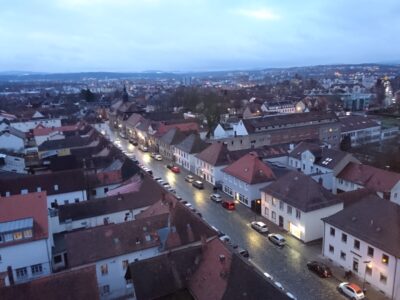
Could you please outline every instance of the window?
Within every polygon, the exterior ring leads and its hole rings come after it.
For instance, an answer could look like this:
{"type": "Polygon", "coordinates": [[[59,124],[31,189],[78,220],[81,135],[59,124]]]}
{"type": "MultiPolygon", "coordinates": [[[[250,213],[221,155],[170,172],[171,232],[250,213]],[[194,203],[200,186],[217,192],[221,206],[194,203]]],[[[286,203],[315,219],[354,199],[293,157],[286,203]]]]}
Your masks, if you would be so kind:
{"type": "Polygon", "coordinates": [[[28,230],[24,230],[23,234],[25,238],[31,238],[32,236],[32,230],[30,229],[26,229],[28,230]]]}
{"type": "Polygon", "coordinates": [[[342,239],[341,237],[342,242],[347,243],[347,235],[343,233],[342,234],[342,239]]]}
{"type": "Polygon", "coordinates": [[[66,205],[69,204],[69,200],[64,200],[64,204],[66,205]]]}
{"type": "Polygon", "coordinates": [[[342,260],[346,260],[346,253],[342,251],[340,253],[340,257],[342,260]]]}
{"type": "Polygon", "coordinates": [[[284,203],[285,202],[281,201],[280,200],[279,205],[280,210],[282,210],[283,212],[284,208],[284,203]]]}
{"type": "Polygon", "coordinates": [[[291,215],[292,213],[292,207],[288,205],[287,206],[287,213],[291,215]]]}
{"type": "Polygon", "coordinates": [[[269,218],[269,209],[266,207],[265,206],[264,212],[264,216],[268,218],[269,218]]]}
{"type": "Polygon", "coordinates": [[[100,290],[100,294],[103,295],[108,294],[110,293],[110,289],[109,285],[104,285],[102,286],[101,286],[100,290]]]}
{"type": "Polygon", "coordinates": [[[101,275],[103,275],[103,276],[108,274],[108,266],[106,263],[105,265],[101,265],[100,269],[101,271],[101,275]]]}
{"type": "Polygon", "coordinates": [[[14,240],[13,239],[13,235],[10,233],[8,233],[4,235],[4,241],[6,242],[14,240]]]}
{"type": "Polygon", "coordinates": [[[17,232],[13,233],[13,236],[14,240],[19,240],[23,238],[23,236],[22,232],[17,232]]]}
{"type": "Polygon", "coordinates": [[[75,203],[79,203],[79,198],[75,198],[74,201],[75,203]]]}
{"type": "Polygon", "coordinates": [[[388,283],[387,282],[387,276],[381,273],[380,274],[380,282],[384,284],[388,283]]]}
{"type": "Polygon", "coordinates": [[[122,263],[123,269],[126,270],[127,269],[129,264],[128,260],[123,260],[122,263]]]}
{"type": "Polygon", "coordinates": [[[276,213],[273,211],[272,210],[271,216],[272,220],[276,220],[276,213]]]}
{"type": "Polygon", "coordinates": [[[62,255],[58,255],[54,256],[54,263],[57,264],[62,262],[62,255]]]}
{"type": "Polygon", "coordinates": [[[354,248],[358,250],[360,249],[360,241],[358,240],[354,240],[354,248]]]}
{"type": "Polygon", "coordinates": [[[297,208],[296,210],[296,218],[299,219],[301,218],[301,213],[297,208]]]}
{"type": "Polygon", "coordinates": [[[109,189],[107,186],[105,189],[104,187],[104,193],[107,193],[109,189]]]}
{"type": "Polygon", "coordinates": [[[54,185],[54,191],[58,191],[59,188],[58,185],[54,185]]]}
{"type": "Polygon", "coordinates": [[[382,263],[386,265],[388,265],[389,261],[389,259],[388,255],[384,254],[382,254],[382,263]]]}
{"type": "Polygon", "coordinates": [[[331,227],[330,230],[330,235],[334,237],[335,235],[335,228],[331,227]]]}
{"type": "Polygon", "coordinates": [[[374,253],[374,248],[370,247],[368,247],[368,256],[373,257],[374,253]]]}
{"type": "Polygon", "coordinates": [[[334,247],[331,245],[329,245],[329,251],[330,253],[334,253],[334,247]]]}
{"type": "Polygon", "coordinates": [[[372,267],[371,266],[367,264],[366,266],[366,270],[365,271],[367,275],[372,276],[372,267]]]}
{"type": "Polygon", "coordinates": [[[21,268],[18,268],[14,271],[16,271],[16,276],[18,280],[24,279],[27,278],[27,268],[25,267],[21,268]]]}
{"type": "Polygon", "coordinates": [[[278,200],[272,197],[271,200],[272,206],[276,206],[277,201],[278,200]]]}
{"type": "Polygon", "coordinates": [[[42,265],[43,264],[38,264],[36,265],[32,265],[31,268],[31,272],[33,276],[34,274],[34,276],[42,273],[43,272],[42,265]]]}

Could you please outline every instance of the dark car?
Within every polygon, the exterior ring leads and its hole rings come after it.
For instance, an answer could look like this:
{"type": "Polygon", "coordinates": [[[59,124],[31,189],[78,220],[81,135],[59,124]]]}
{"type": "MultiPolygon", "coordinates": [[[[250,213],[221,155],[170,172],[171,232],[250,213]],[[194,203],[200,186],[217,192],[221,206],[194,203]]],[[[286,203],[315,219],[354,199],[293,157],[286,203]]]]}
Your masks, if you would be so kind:
{"type": "Polygon", "coordinates": [[[322,263],[317,261],[310,261],[312,262],[308,262],[307,265],[308,269],[314,272],[323,278],[327,278],[332,276],[332,273],[329,267],[322,263]]]}
{"type": "Polygon", "coordinates": [[[240,255],[246,258],[249,258],[250,257],[249,253],[246,249],[240,248],[237,249],[237,250],[240,255]]]}
{"type": "Polygon", "coordinates": [[[196,180],[192,182],[192,186],[197,188],[200,189],[204,189],[204,186],[202,181],[196,180]]]}

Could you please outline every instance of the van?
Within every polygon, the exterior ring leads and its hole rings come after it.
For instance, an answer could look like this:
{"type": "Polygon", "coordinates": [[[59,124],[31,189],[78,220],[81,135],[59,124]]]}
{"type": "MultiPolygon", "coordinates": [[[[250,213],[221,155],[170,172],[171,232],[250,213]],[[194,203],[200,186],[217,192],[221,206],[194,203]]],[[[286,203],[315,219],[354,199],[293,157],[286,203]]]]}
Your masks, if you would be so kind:
{"type": "Polygon", "coordinates": [[[202,181],[197,180],[192,182],[192,186],[197,188],[200,189],[204,189],[204,185],[202,181]]]}

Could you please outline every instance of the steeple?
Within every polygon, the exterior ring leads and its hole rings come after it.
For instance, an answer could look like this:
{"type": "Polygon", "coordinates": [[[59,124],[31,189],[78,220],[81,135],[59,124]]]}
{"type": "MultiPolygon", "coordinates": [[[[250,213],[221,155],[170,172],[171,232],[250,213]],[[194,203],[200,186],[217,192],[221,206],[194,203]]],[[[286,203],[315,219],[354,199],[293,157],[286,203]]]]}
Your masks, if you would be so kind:
{"type": "Polygon", "coordinates": [[[123,102],[128,102],[129,98],[126,88],[126,87],[124,84],[122,98],[123,102]]]}

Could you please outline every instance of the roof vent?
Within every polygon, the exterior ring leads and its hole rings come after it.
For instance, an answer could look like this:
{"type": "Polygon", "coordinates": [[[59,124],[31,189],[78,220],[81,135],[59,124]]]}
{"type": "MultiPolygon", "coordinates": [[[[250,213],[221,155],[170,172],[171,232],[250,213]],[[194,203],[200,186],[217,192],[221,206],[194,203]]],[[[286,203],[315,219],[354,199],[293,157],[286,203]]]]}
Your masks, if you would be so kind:
{"type": "Polygon", "coordinates": [[[220,256],[219,254],[219,259],[222,264],[225,260],[225,255],[221,254],[220,256]]]}
{"type": "Polygon", "coordinates": [[[353,223],[354,222],[358,219],[354,216],[352,218],[353,223]]]}
{"type": "Polygon", "coordinates": [[[296,180],[297,182],[298,178],[297,175],[296,177],[295,175],[294,180],[296,180]]]}
{"type": "Polygon", "coordinates": [[[371,219],[370,224],[371,227],[374,223],[373,219],[371,219]]]}
{"type": "Polygon", "coordinates": [[[376,230],[378,232],[382,231],[381,230],[381,227],[377,227],[376,230]]]}
{"type": "Polygon", "coordinates": [[[245,168],[244,171],[247,172],[248,172],[248,168],[245,168]]]}

